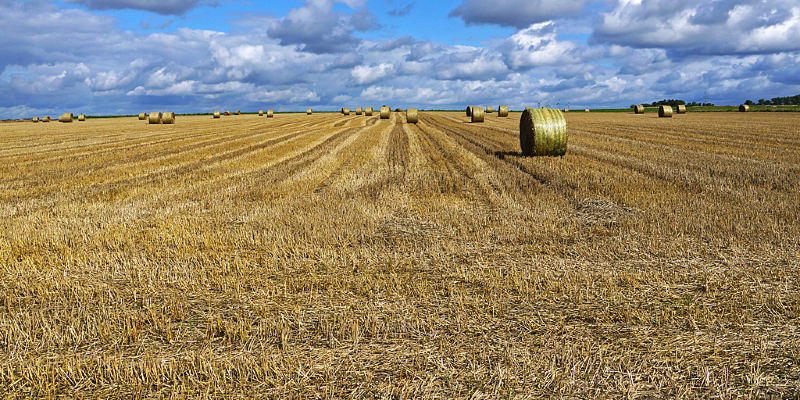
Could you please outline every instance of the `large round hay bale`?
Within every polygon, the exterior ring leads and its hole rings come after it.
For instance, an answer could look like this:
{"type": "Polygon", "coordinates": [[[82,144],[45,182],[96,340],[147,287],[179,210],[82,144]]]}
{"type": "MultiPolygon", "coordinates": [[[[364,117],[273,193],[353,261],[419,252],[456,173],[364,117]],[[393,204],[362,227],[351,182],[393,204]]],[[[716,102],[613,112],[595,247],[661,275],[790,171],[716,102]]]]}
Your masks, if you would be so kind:
{"type": "Polygon", "coordinates": [[[557,109],[538,109],[526,108],[522,115],[520,122],[520,142],[523,155],[528,156],[562,156],[566,153],[567,145],[567,132],[566,121],[562,112],[557,109]]]}
{"type": "Polygon", "coordinates": [[[585,113],[589,113],[592,111],[589,109],[585,109],[585,113]]]}
{"type": "Polygon", "coordinates": [[[86,118],[85,114],[79,114],[78,118],[77,116],[78,121],[85,121],[86,119],[86,118]]]}
{"type": "Polygon", "coordinates": [[[471,117],[472,110],[472,106],[468,106],[466,109],[466,115],[467,117],[471,117]]]}
{"type": "Polygon", "coordinates": [[[44,116],[42,119],[42,122],[50,122],[51,120],[52,119],[48,116],[44,116]]]}
{"type": "Polygon", "coordinates": [[[39,117],[33,117],[32,120],[32,122],[37,123],[40,121],[39,117]]]}
{"type": "Polygon", "coordinates": [[[373,114],[373,108],[371,107],[366,107],[364,111],[366,117],[367,116],[372,116],[373,114]]]}
{"type": "Polygon", "coordinates": [[[661,105],[658,110],[658,114],[660,118],[671,118],[673,115],[673,110],[671,106],[663,105],[661,105]]]}
{"type": "Polygon", "coordinates": [[[685,105],[678,105],[676,110],[677,114],[686,114],[687,110],[685,105]]]}
{"type": "Polygon", "coordinates": [[[166,112],[162,114],[161,121],[162,124],[174,124],[175,120],[175,116],[174,112],[166,112]]]}
{"type": "Polygon", "coordinates": [[[266,113],[268,118],[272,118],[274,114],[274,111],[272,110],[267,110],[267,112],[266,113]]]}
{"type": "Polygon", "coordinates": [[[161,124],[162,122],[162,113],[160,112],[151,112],[149,115],[148,120],[149,124],[161,124]]]}
{"type": "Polygon", "coordinates": [[[214,111],[213,116],[213,118],[218,119],[222,116],[221,115],[220,111],[214,111]]]}
{"type": "Polygon", "coordinates": [[[225,111],[224,114],[226,116],[230,116],[233,114],[229,111],[225,111]]]}
{"type": "Polygon", "coordinates": [[[489,114],[494,112],[494,111],[493,107],[489,106],[488,105],[485,109],[485,113],[489,114]]]}
{"type": "Polygon", "coordinates": [[[748,105],[740,105],[739,108],[739,112],[749,112],[750,108],[750,106],[748,105]]]}
{"type": "Polygon", "coordinates": [[[342,110],[342,114],[345,115],[350,115],[350,109],[348,108],[343,108],[342,110]]]}
{"type": "Polygon", "coordinates": [[[237,110],[235,113],[236,116],[241,115],[241,111],[237,110]]]}
{"type": "Polygon", "coordinates": [[[471,113],[471,122],[474,123],[484,122],[484,109],[481,107],[473,107],[471,113]]]}
{"type": "Polygon", "coordinates": [[[147,113],[141,113],[138,115],[138,119],[141,120],[146,120],[148,115],[147,113]]]}
{"type": "Polygon", "coordinates": [[[389,119],[391,115],[391,110],[390,108],[386,106],[382,106],[380,110],[380,119],[389,119]]]}
{"type": "Polygon", "coordinates": [[[360,107],[356,107],[355,112],[356,115],[362,115],[363,113],[363,109],[360,107]]]}
{"type": "Polygon", "coordinates": [[[498,117],[508,117],[509,113],[509,108],[510,107],[501,105],[499,106],[498,107],[498,117]]]}
{"type": "Polygon", "coordinates": [[[414,108],[412,109],[407,109],[406,114],[407,119],[407,123],[416,124],[418,123],[418,109],[414,108]]]}
{"type": "Polygon", "coordinates": [[[308,108],[310,109],[307,109],[306,113],[308,114],[306,115],[312,115],[313,112],[312,109],[308,108]]]}
{"type": "Polygon", "coordinates": [[[634,109],[635,114],[644,114],[645,110],[644,106],[642,105],[636,105],[634,109]]]}
{"type": "Polygon", "coordinates": [[[73,122],[74,117],[72,113],[63,113],[58,119],[59,122],[68,123],[69,123],[73,122]]]}
{"type": "Polygon", "coordinates": [[[259,110],[258,115],[260,116],[264,116],[264,112],[263,110],[259,110]]]}

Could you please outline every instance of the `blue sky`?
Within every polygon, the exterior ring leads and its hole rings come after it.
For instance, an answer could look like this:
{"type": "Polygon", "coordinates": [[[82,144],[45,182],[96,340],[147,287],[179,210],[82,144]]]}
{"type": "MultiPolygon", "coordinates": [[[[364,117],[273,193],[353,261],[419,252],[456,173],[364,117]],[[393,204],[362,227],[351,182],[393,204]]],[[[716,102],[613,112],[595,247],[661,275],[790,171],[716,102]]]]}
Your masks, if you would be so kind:
{"type": "Polygon", "coordinates": [[[0,0],[0,25],[6,28],[0,39],[0,118],[22,118],[67,112],[94,114],[137,114],[144,111],[209,112],[215,110],[297,110],[386,105],[403,108],[461,109],[468,105],[507,104],[516,109],[542,102],[574,108],[621,107],[668,98],[702,101],[706,90],[711,103],[729,104],[800,93],[800,0],[493,0],[410,1],[406,0],[308,0],[273,2],[210,0],[102,0],[30,1],[0,0]]]}

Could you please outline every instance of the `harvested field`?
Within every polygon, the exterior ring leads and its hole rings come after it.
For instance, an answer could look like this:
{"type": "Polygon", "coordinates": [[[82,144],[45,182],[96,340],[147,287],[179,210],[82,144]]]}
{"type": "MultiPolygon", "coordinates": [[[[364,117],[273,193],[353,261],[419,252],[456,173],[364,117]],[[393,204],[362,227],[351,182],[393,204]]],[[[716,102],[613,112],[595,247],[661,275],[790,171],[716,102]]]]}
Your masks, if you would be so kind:
{"type": "Polygon", "coordinates": [[[519,111],[475,125],[461,112],[419,112],[419,124],[406,124],[404,115],[343,118],[336,113],[284,114],[271,120],[253,115],[215,120],[206,116],[181,116],[180,124],[151,126],[132,118],[93,119],[84,124],[4,124],[0,134],[0,390],[4,396],[170,397],[356,398],[738,398],[800,396],[800,135],[800,113],[692,113],[665,120],[654,114],[568,113],[568,153],[562,158],[520,156],[519,111]]]}

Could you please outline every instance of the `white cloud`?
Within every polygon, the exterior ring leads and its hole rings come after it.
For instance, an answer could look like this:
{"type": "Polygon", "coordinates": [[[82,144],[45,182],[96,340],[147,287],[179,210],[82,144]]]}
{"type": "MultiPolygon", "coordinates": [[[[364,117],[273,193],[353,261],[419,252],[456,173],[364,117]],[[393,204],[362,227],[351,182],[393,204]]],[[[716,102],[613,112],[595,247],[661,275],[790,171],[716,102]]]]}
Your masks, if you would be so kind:
{"type": "Polygon", "coordinates": [[[382,80],[393,72],[394,68],[391,64],[382,63],[373,67],[365,66],[357,66],[351,71],[351,75],[356,84],[361,85],[370,84],[382,80]]]}

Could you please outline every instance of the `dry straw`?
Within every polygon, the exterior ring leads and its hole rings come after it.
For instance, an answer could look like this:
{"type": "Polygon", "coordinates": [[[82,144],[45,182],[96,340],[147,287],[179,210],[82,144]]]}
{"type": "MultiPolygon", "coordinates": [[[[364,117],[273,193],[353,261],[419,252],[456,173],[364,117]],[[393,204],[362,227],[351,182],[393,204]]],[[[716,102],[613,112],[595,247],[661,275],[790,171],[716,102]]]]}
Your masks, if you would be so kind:
{"type": "Polygon", "coordinates": [[[147,118],[147,113],[141,113],[138,115],[138,119],[141,120],[146,120],[147,118]]]}
{"type": "Polygon", "coordinates": [[[364,110],[360,107],[356,107],[355,112],[356,115],[362,115],[363,111],[364,110]]]}
{"type": "Polygon", "coordinates": [[[306,113],[308,114],[306,115],[312,115],[313,112],[312,109],[308,108],[310,109],[307,109],[306,113]]]}
{"type": "Polygon", "coordinates": [[[485,109],[485,113],[489,114],[494,112],[494,111],[493,107],[489,106],[488,105],[485,109]]]}
{"type": "Polygon", "coordinates": [[[273,110],[267,110],[267,116],[268,118],[272,118],[274,114],[273,110]]]}
{"type": "Polygon", "coordinates": [[[673,115],[673,110],[671,106],[663,105],[659,107],[658,114],[660,118],[671,118],[673,115]]]}
{"type": "Polygon", "coordinates": [[[33,117],[32,120],[32,122],[37,123],[40,121],[39,117],[33,117]]]}
{"type": "Polygon", "coordinates": [[[389,119],[391,115],[391,111],[390,107],[384,106],[382,106],[380,110],[380,119],[389,119]]]}
{"type": "Polygon", "coordinates": [[[686,114],[687,110],[685,105],[678,105],[676,110],[677,114],[686,114]]]}
{"type": "Polygon", "coordinates": [[[365,115],[368,116],[372,116],[373,114],[373,108],[371,107],[366,107],[364,111],[365,115]]]}
{"type": "Polygon", "coordinates": [[[52,119],[48,116],[44,116],[42,119],[42,122],[50,122],[51,120],[52,119]]]}
{"type": "Polygon", "coordinates": [[[60,122],[69,123],[73,122],[73,120],[74,118],[72,113],[65,113],[61,115],[58,120],[60,122]]]}
{"type": "Polygon", "coordinates": [[[500,105],[498,108],[498,117],[508,117],[509,113],[509,107],[507,106],[500,105]]]}
{"type": "Polygon", "coordinates": [[[221,115],[220,111],[214,111],[213,116],[213,118],[218,119],[222,116],[221,115]]]}
{"type": "Polygon", "coordinates": [[[484,109],[481,107],[473,107],[471,113],[471,122],[473,123],[484,122],[484,109]]]}
{"type": "Polygon", "coordinates": [[[174,124],[175,122],[175,116],[174,112],[165,112],[164,114],[163,112],[161,119],[161,123],[166,124],[174,124]]]}
{"type": "Polygon", "coordinates": [[[407,123],[416,124],[417,124],[419,119],[418,116],[418,109],[414,108],[410,109],[407,109],[406,114],[407,119],[407,123]]]}
{"type": "Polygon", "coordinates": [[[162,122],[162,113],[160,112],[151,112],[149,115],[148,120],[149,124],[161,124],[162,122]]]}
{"type": "Polygon", "coordinates": [[[260,116],[264,116],[264,112],[263,110],[259,110],[258,115],[260,116]]]}
{"type": "Polygon", "coordinates": [[[748,105],[740,105],[739,108],[739,112],[749,112],[750,108],[750,106],[748,105]]]}
{"type": "Polygon", "coordinates": [[[342,110],[342,114],[345,115],[350,115],[350,109],[348,108],[343,108],[342,110]]]}
{"type": "Polygon", "coordinates": [[[77,121],[85,121],[86,119],[86,118],[85,114],[80,114],[77,119],[79,120],[77,121]]]}
{"type": "Polygon", "coordinates": [[[566,121],[564,117],[563,112],[557,109],[538,109],[526,108],[522,115],[520,122],[520,142],[523,155],[528,156],[562,156],[566,153],[567,147],[567,132],[566,121]]]}
{"type": "Polygon", "coordinates": [[[644,106],[642,105],[636,105],[634,110],[635,112],[635,114],[644,114],[645,110],[644,106]]]}

